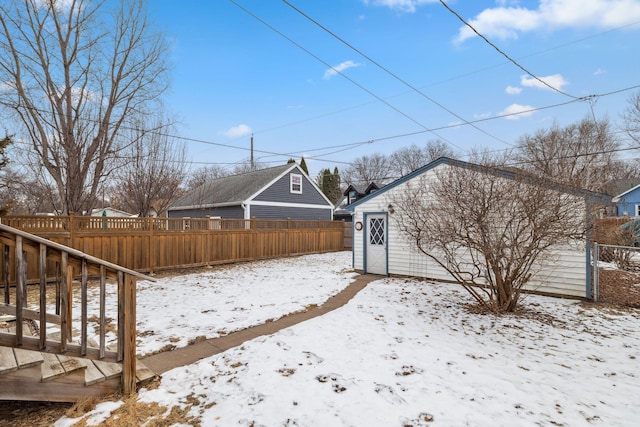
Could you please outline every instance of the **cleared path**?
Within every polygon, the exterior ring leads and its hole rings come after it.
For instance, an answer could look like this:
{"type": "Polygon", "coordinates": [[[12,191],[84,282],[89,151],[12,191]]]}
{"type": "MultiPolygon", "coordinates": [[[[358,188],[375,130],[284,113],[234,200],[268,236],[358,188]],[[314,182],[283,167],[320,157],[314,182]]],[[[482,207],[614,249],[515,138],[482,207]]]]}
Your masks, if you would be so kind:
{"type": "Polygon", "coordinates": [[[172,351],[160,353],[140,359],[147,367],[157,374],[161,374],[169,370],[194,363],[202,359],[241,345],[245,342],[261,336],[269,335],[288,327],[325,314],[344,305],[370,282],[381,278],[381,276],[366,274],[357,276],[355,280],[339,293],[329,299],[321,306],[306,311],[289,314],[277,320],[245,329],[220,337],[205,340],[189,346],[176,349],[172,351]]]}

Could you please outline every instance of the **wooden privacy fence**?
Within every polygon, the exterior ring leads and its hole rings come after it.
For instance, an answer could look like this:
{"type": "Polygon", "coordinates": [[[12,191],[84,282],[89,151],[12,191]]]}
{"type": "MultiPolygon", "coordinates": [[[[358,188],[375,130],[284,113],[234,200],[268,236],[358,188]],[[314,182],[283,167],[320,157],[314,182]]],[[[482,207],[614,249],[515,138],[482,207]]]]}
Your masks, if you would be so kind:
{"type": "MultiPolygon", "coordinates": [[[[93,256],[132,270],[144,272],[254,260],[312,253],[338,251],[344,249],[344,225],[342,221],[298,220],[248,220],[209,218],[130,218],[108,217],[82,217],[72,215],[68,216],[6,216],[1,219],[2,223],[68,246],[93,256]]],[[[30,268],[28,272],[29,281],[37,279],[37,272],[30,268]]]]}

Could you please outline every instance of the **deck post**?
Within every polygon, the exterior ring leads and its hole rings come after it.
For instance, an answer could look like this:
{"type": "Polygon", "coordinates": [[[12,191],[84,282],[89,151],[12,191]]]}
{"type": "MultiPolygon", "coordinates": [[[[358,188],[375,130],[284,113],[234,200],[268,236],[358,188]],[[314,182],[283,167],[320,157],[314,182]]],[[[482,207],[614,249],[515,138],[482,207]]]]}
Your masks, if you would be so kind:
{"type": "Polygon", "coordinates": [[[47,325],[47,321],[46,314],[47,310],[46,303],[46,287],[47,283],[46,280],[47,258],[47,246],[41,242],[40,246],[39,257],[39,268],[40,290],[40,319],[39,317],[40,325],[40,331],[39,348],[44,349],[46,345],[47,325]]]}
{"type": "Polygon", "coordinates": [[[16,236],[15,256],[16,266],[16,330],[15,334],[16,334],[15,340],[16,346],[22,346],[23,330],[23,306],[26,305],[24,288],[26,288],[25,277],[26,266],[24,264],[22,236],[16,236]]]}
{"type": "Polygon", "coordinates": [[[4,300],[5,304],[10,304],[10,286],[9,282],[10,266],[10,247],[4,243],[3,248],[3,272],[4,294],[4,300]]]}
{"type": "Polygon", "coordinates": [[[124,322],[123,327],[124,337],[122,383],[123,393],[128,396],[136,391],[136,278],[129,274],[125,274],[124,281],[124,291],[123,312],[124,322]]]}

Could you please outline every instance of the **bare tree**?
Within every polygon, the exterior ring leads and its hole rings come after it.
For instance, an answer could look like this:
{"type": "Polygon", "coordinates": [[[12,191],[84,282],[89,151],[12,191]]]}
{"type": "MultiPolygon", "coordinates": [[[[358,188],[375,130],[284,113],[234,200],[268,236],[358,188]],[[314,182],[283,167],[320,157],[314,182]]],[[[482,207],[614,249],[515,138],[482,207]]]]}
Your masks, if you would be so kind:
{"type": "Polygon", "coordinates": [[[114,2],[95,0],[9,0],[0,5],[0,92],[0,105],[13,114],[41,165],[54,182],[64,213],[90,211],[103,180],[114,169],[113,159],[126,143],[121,138],[121,130],[128,125],[129,118],[144,115],[167,87],[165,59],[167,47],[163,34],[153,32],[145,14],[145,0],[125,0],[114,2]]]}
{"type": "Polygon", "coordinates": [[[163,213],[171,203],[181,196],[181,186],[185,178],[184,166],[185,160],[185,149],[169,137],[165,131],[168,127],[162,123],[155,124],[152,131],[147,131],[144,123],[140,123],[139,127],[131,131],[130,139],[134,142],[122,151],[125,164],[115,172],[115,195],[125,206],[127,210],[142,217],[149,217],[154,210],[158,215],[163,213]]]}
{"type": "Polygon", "coordinates": [[[560,182],[587,189],[598,190],[603,183],[615,178],[624,178],[619,174],[625,168],[623,162],[618,157],[616,150],[620,147],[620,143],[615,136],[607,119],[596,122],[589,119],[584,119],[577,123],[562,127],[555,125],[549,129],[540,130],[532,135],[527,135],[520,139],[515,154],[516,166],[541,176],[560,182]]]}
{"type": "Polygon", "coordinates": [[[441,157],[455,158],[457,154],[447,144],[440,140],[431,140],[422,148],[415,144],[407,147],[400,148],[391,154],[390,159],[392,174],[396,176],[403,176],[441,157]]]}
{"type": "Polygon", "coordinates": [[[208,166],[201,167],[192,172],[187,180],[187,192],[201,186],[207,182],[229,175],[229,172],[222,167],[218,165],[212,165],[208,166]]]}
{"type": "Polygon", "coordinates": [[[390,161],[391,173],[395,176],[403,176],[429,163],[426,158],[425,153],[420,147],[415,144],[409,145],[411,146],[401,148],[392,153],[389,160],[390,161]]]}
{"type": "Polygon", "coordinates": [[[363,185],[365,186],[372,182],[384,181],[392,177],[392,169],[390,159],[381,153],[374,153],[370,155],[364,155],[354,160],[347,168],[343,170],[342,175],[343,180],[345,184],[363,185]]]}
{"type": "Polygon", "coordinates": [[[393,201],[395,213],[391,216],[410,243],[441,267],[470,293],[479,304],[494,312],[512,311],[516,308],[520,294],[538,268],[540,261],[551,256],[550,248],[583,236],[585,229],[584,211],[580,209],[580,198],[562,191],[536,178],[471,164],[464,166],[452,165],[428,177],[424,175],[417,185],[407,186],[393,201]]]}
{"type": "Polygon", "coordinates": [[[627,107],[623,115],[624,128],[627,134],[636,145],[640,145],[640,90],[630,96],[627,107]]]}
{"type": "Polygon", "coordinates": [[[249,161],[247,162],[243,162],[235,165],[231,172],[227,175],[237,175],[251,172],[257,170],[263,169],[269,166],[265,163],[254,161],[253,164],[249,161]]]}

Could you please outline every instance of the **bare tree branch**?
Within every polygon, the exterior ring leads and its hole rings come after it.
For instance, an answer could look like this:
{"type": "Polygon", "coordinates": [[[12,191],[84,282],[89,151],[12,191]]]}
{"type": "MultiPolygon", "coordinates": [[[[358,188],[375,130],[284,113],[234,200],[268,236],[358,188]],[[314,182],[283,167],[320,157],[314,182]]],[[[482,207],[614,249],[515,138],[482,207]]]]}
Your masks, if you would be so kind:
{"type": "Polygon", "coordinates": [[[5,82],[1,90],[0,105],[13,112],[41,165],[54,182],[63,212],[89,212],[95,202],[97,191],[115,167],[117,154],[127,143],[122,138],[122,127],[129,124],[130,118],[146,114],[167,86],[165,56],[167,46],[163,35],[153,31],[145,15],[145,2],[141,0],[125,0],[115,3],[117,11],[108,10],[106,1],[92,0],[12,0],[0,5],[0,81],[5,82]]]}
{"type": "Polygon", "coordinates": [[[492,168],[447,166],[431,175],[424,175],[393,199],[395,210],[393,217],[404,236],[421,252],[434,261],[469,292],[478,303],[493,311],[511,311],[515,309],[521,291],[537,271],[539,261],[552,257],[551,248],[563,245],[583,236],[585,232],[584,204],[580,196],[567,193],[529,175],[517,174],[507,177],[492,168]]]}

